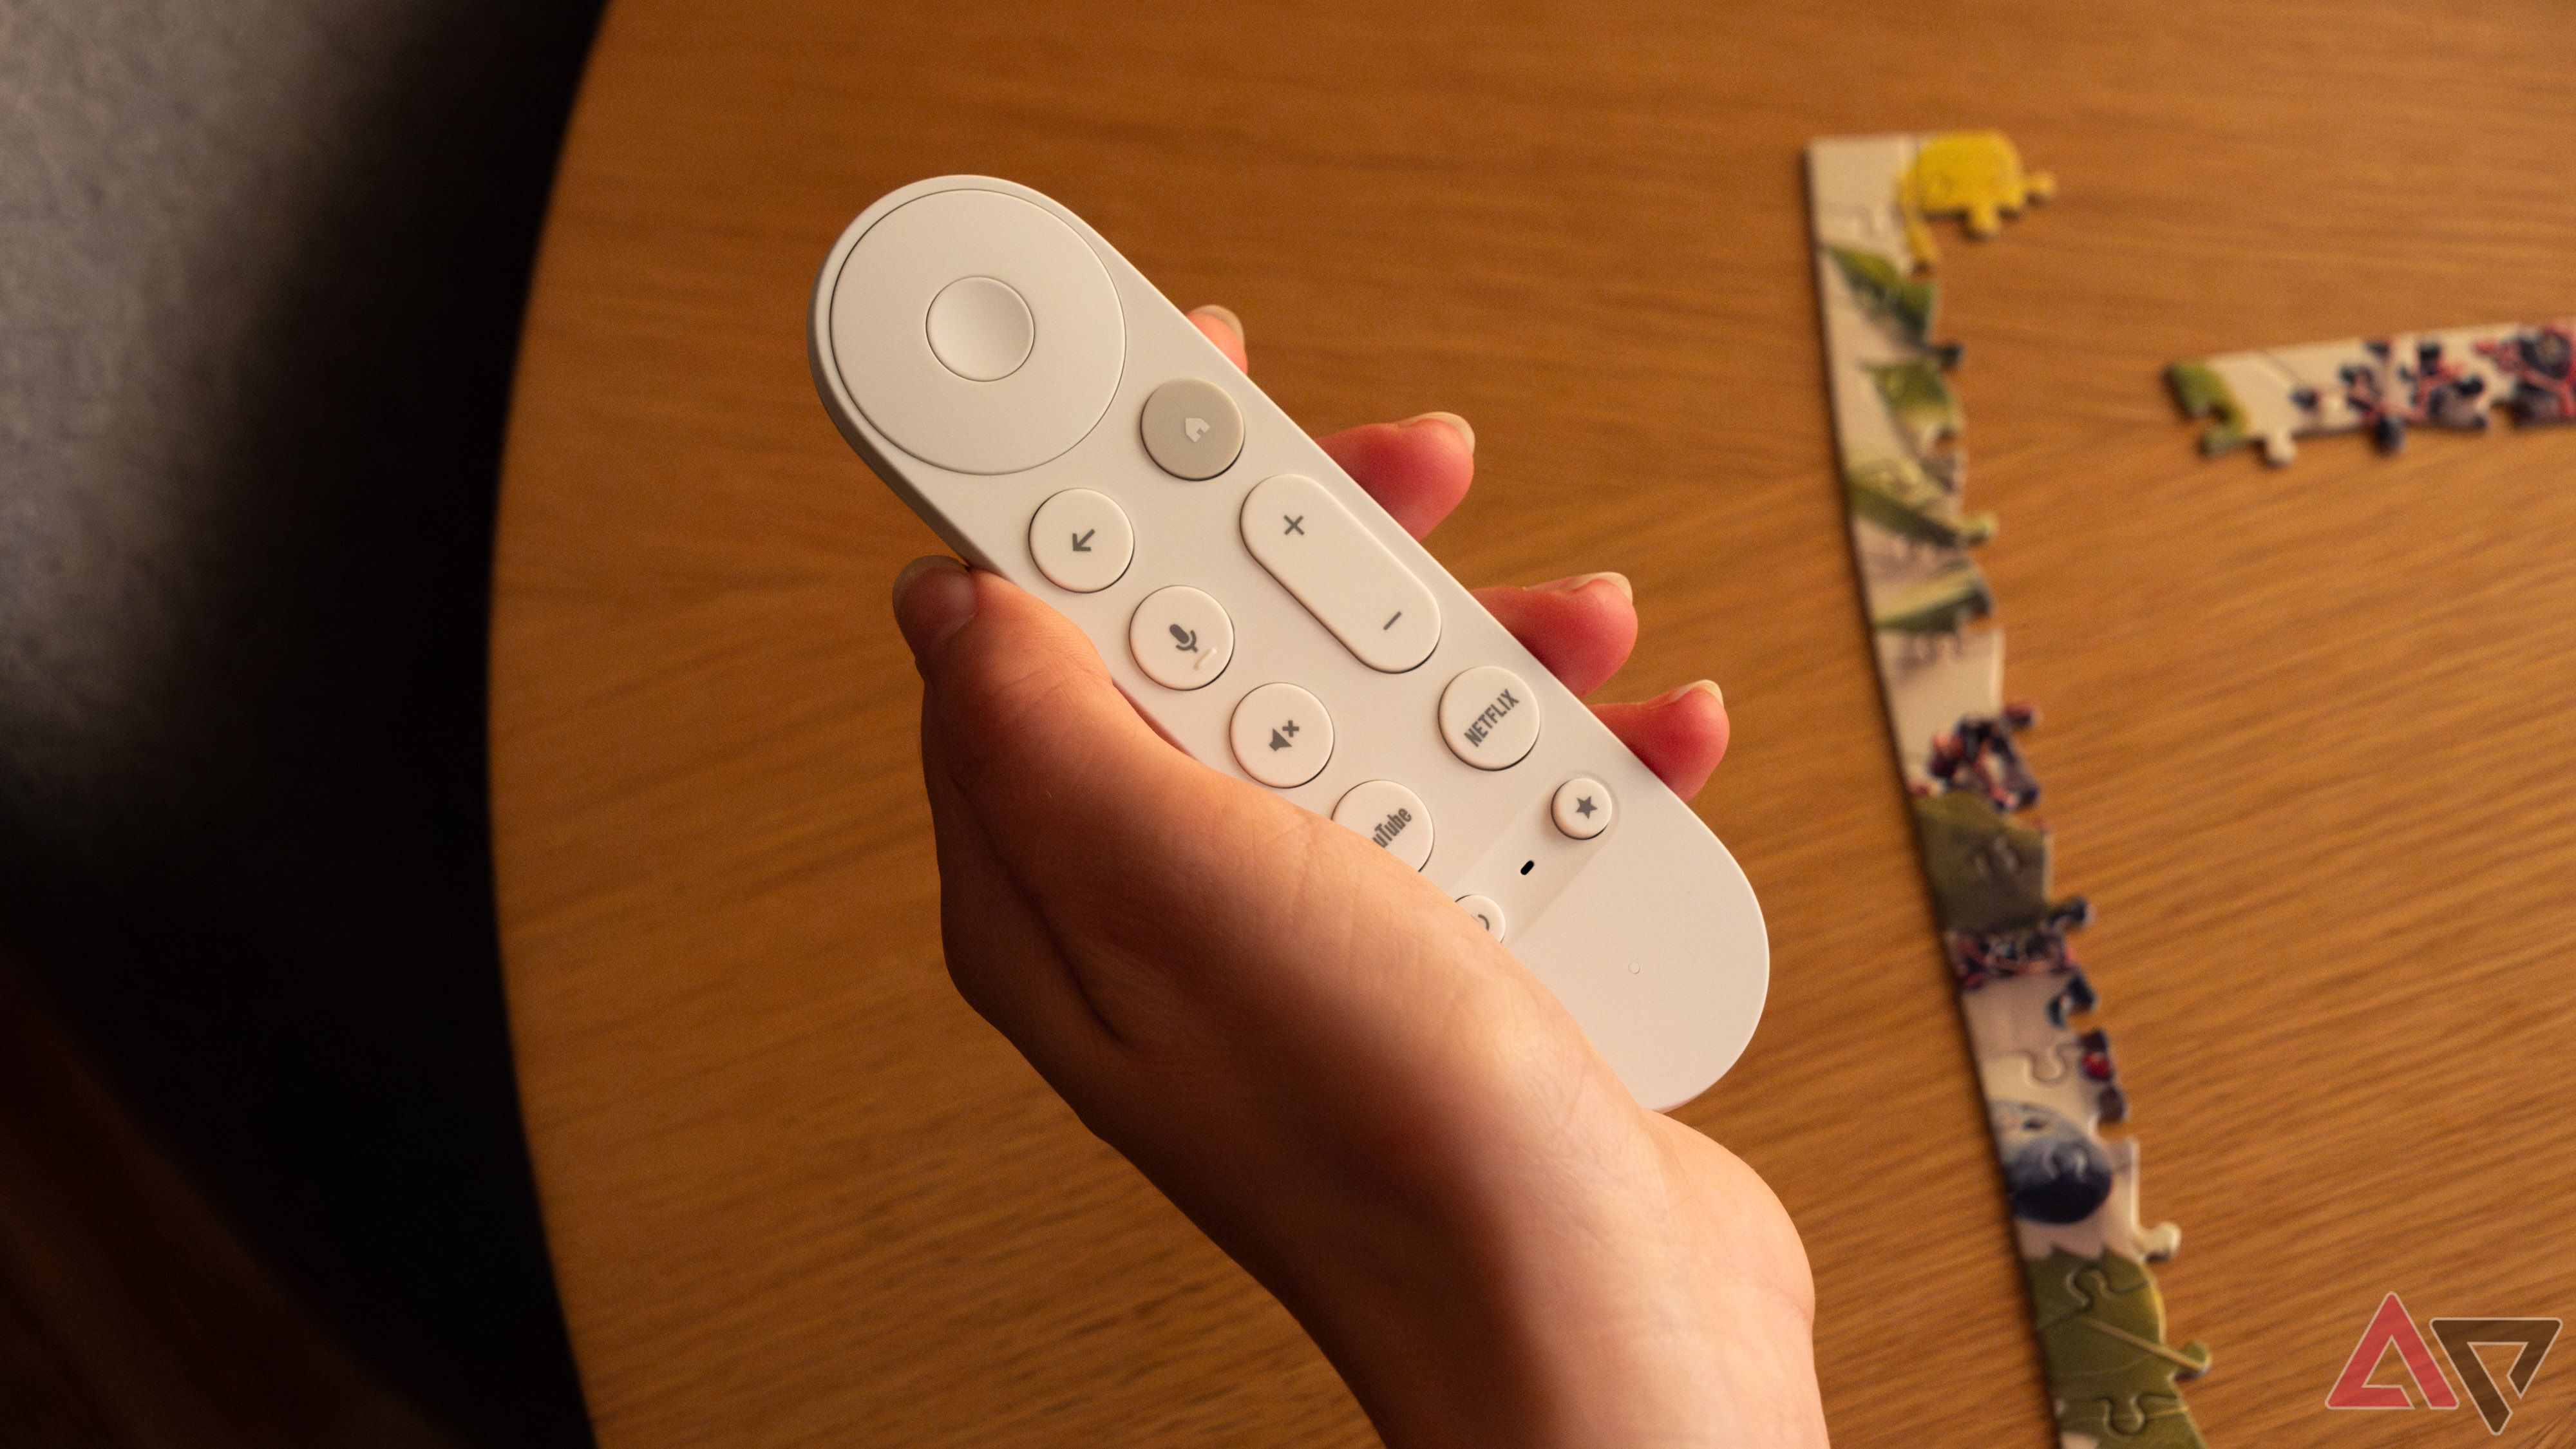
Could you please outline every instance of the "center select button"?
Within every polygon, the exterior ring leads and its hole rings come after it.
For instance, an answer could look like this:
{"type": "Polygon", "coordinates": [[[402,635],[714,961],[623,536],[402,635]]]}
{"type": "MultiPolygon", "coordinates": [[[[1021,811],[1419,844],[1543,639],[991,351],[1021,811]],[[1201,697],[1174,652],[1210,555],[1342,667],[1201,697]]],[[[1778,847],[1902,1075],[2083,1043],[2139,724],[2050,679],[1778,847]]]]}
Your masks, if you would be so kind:
{"type": "Polygon", "coordinates": [[[1141,440],[1157,465],[1175,477],[1193,481],[1213,478],[1229,469],[1239,454],[1245,437],[1241,410],[1223,389],[1200,379],[1179,379],[1160,385],[1147,399],[1140,417],[1141,440]]]}
{"type": "Polygon", "coordinates": [[[952,282],[935,296],[924,319],[928,343],[943,366],[969,381],[992,382],[1011,375],[1026,361],[1036,338],[1035,322],[1026,301],[1011,286],[993,277],[971,276],[952,282]]]}
{"type": "Polygon", "coordinates": [[[1480,666],[1458,675],[1444,690],[1438,710],[1443,741],[1458,759],[1479,769],[1500,770],[1516,764],[1528,755],[1539,735],[1540,721],[1536,702],[1526,683],[1515,674],[1497,666],[1480,666]]]}
{"type": "Polygon", "coordinates": [[[1403,672],[1421,665],[1435,649],[1441,633],[1440,610],[1429,589],[1320,482],[1298,474],[1280,474],[1260,482],[1247,495],[1239,520],[1247,549],[1299,602],[1362,662],[1381,672],[1403,672]]]}

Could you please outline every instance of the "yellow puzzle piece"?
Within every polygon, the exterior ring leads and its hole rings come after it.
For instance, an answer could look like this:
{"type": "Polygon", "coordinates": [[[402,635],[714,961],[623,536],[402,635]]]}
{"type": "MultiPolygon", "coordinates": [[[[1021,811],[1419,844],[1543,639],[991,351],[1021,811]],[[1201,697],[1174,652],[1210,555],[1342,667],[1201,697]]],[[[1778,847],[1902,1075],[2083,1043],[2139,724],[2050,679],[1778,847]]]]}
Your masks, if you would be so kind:
{"type": "Polygon", "coordinates": [[[1908,243],[1920,263],[1929,264],[1938,254],[1925,220],[1931,216],[1960,215],[1970,236],[1993,235],[2004,216],[2019,213],[2029,202],[2053,195],[2054,179],[2048,172],[2026,172],[2013,142],[1997,130],[1940,133],[1921,139],[1912,161],[1897,177],[1898,198],[1908,243]]]}

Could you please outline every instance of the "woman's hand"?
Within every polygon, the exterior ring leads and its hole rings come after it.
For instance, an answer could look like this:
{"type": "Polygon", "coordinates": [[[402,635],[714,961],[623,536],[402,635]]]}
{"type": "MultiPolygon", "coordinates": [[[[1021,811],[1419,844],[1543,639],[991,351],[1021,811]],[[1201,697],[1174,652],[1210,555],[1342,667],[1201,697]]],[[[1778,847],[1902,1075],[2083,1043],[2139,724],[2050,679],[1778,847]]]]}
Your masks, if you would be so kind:
{"type": "MultiPolygon", "coordinates": [[[[1825,1438],[1811,1361],[1812,1286],[1796,1234],[1772,1194],[1743,1163],[1699,1133],[1638,1107],[1548,991],[1435,887],[1359,835],[1184,756],[1138,715],[1069,621],[999,577],[932,557],[896,579],[896,614],[925,679],[922,748],[942,880],[943,930],[951,978],[1082,1116],[1299,1317],[1392,1446],[1821,1444],[1825,1438]]],[[[1478,598],[1577,694],[1590,693],[1626,661],[1638,625],[1624,578],[1597,573],[1478,598]]],[[[1427,533],[1470,486],[1474,437],[1463,419],[1431,414],[1324,437],[1321,445],[1412,533],[1427,533]]],[[[1728,723],[1716,688],[1705,683],[1596,711],[1639,757],[1685,796],[1697,791],[1724,751],[1728,723]]],[[[1210,307],[1192,319],[1241,366],[1241,324],[1210,307]]]]}

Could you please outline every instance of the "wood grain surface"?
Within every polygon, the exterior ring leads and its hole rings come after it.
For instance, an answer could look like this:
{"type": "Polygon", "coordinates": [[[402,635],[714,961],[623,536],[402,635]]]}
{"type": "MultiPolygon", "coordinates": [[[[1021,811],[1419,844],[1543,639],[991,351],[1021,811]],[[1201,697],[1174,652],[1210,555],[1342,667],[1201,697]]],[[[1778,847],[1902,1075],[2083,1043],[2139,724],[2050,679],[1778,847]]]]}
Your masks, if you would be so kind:
{"type": "MultiPolygon", "coordinates": [[[[814,268],[844,221],[889,187],[943,171],[1010,175],[1076,208],[1184,306],[1221,300],[1246,318],[1259,381],[1311,430],[1446,407],[1475,421],[1482,481],[1432,546],[1471,585],[1615,567],[1634,578],[1646,633],[1614,696],[1715,676],[1734,707],[1735,752],[1699,803],[1761,892],[1776,953],[1767,1021],[1734,1073],[1681,1114],[1755,1163],[1800,1223],[1817,1273],[1823,1393],[1845,1443],[2052,1444],[1985,1129],[1880,722],[1826,430],[1798,155],[1816,134],[1995,125],[2060,179],[2060,196],[1985,244],[1947,244],[1945,331],[1965,340],[1972,501],[2005,519],[1983,557],[2010,633],[2009,690],[2045,708],[2030,748],[2059,842],[2059,881],[2101,909],[2081,942],[2137,1108],[2146,1214],[2185,1226],[2165,1283],[2173,1331],[2217,1353],[2190,1401],[2216,1446],[2485,1442],[2473,1413],[2330,1414],[2322,1397],[2382,1293],[2427,1314],[2576,1316],[2576,1118],[2563,1105],[2576,1014],[2576,429],[2420,435],[2393,459],[2352,438],[2312,441],[2290,470],[2197,455],[2157,376],[2174,356],[2576,311],[2576,11],[2559,0],[2426,4],[1410,5],[1402,7],[618,2],[606,22],[565,158],[530,314],[507,462],[493,656],[493,784],[512,1017],[550,1239],[603,1444],[1362,1444],[1370,1430],[1293,1322],[1076,1120],[944,981],[915,741],[917,682],[887,613],[889,575],[935,541],[834,436],[809,385],[801,331],[814,268]]],[[[2503,1442],[2536,1442],[2576,1407],[2576,1365],[2547,1364],[2503,1442]]]]}

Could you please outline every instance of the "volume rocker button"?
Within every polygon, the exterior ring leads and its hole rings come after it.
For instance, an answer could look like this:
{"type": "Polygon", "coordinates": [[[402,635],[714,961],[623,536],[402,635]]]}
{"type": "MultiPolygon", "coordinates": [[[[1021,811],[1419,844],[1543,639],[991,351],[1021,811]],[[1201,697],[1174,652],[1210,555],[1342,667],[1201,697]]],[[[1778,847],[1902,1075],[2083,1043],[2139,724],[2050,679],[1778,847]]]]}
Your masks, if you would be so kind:
{"type": "Polygon", "coordinates": [[[1437,604],[1429,589],[1317,481],[1301,475],[1281,474],[1264,480],[1247,494],[1240,520],[1247,549],[1299,602],[1362,662],[1382,672],[1403,672],[1424,663],[1439,642],[1441,623],[1437,604]]]}

